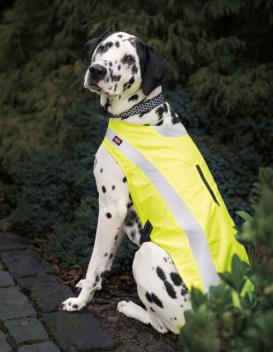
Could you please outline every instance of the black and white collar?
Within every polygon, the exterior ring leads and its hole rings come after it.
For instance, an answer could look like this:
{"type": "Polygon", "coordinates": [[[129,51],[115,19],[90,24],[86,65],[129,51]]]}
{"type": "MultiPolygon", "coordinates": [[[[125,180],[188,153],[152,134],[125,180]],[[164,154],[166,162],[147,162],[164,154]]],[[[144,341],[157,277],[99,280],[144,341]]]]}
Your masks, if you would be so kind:
{"type": "Polygon", "coordinates": [[[156,96],[143,102],[140,102],[128,110],[117,115],[115,115],[107,111],[104,111],[107,109],[103,109],[102,113],[108,118],[116,118],[125,119],[131,116],[139,114],[143,114],[147,113],[163,103],[165,101],[164,97],[162,93],[161,93],[156,96]]]}

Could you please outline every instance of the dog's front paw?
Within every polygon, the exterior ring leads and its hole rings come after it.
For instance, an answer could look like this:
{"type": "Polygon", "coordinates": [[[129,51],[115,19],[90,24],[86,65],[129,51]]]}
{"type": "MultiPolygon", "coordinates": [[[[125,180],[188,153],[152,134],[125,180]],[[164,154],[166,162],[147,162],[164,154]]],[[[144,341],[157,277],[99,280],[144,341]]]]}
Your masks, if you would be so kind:
{"type": "Polygon", "coordinates": [[[73,311],[79,311],[83,309],[86,305],[88,303],[84,302],[77,297],[71,297],[62,302],[60,306],[60,310],[72,312],[73,311]]]}

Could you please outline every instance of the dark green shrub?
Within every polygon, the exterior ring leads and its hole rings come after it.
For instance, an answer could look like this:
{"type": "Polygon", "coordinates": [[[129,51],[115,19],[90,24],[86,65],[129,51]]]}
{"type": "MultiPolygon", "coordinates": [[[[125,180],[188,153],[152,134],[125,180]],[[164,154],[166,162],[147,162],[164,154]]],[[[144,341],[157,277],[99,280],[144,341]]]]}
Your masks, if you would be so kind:
{"type": "Polygon", "coordinates": [[[34,152],[27,156],[22,158],[11,171],[13,181],[16,186],[9,187],[10,200],[17,206],[10,219],[13,230],[32,237],[44,235],[50,232],[53,224],[59,221],[72,221],[73,217],[73,209],[79,201],[77,198],[76,190],[71,186],[76,182],[75,165],[73,170],[66,159],[59,153],[44,153],[34,152]]]}
{"type": "Polygon", "coordinates": [[[248,167],[253,180],[259,165],[272,163],[272,154],[267,142],[272,136],[272,69],[273,51],[271,43],[273,26],[272,13],[272,1],[268,0],[246,2],[222,0],[182,2],[178,0],[167,1],[119,1],[115,0],[94,2],[69,0],[53,1],[16,0],[0,8],[0,89],[2,93],[0,97],[0,141],[0,159],[4,162],[5,170],[8,174],[10,166],[23,151],[42,146],[47,149],[61,147],[66,134],[65,114],[79,104],[85,103],[90,96],[81,89],[85,66],[82,59],[82,48],[88,36],[97,34],[106,30],[124,30],[137,35],[159,50],[170,62],[175,78],[179,81],[189,85],[193,97],[207,113],[204,125],[207,131],[234,149],[234,155],[239,155],[234,162],[248,167]]]}
{"type": "Polygon", "coordinates": [[[105,121],[99,118],[96,111],[98,104],[82,86],[86,64],[83,60],[82,48],[88,36],[96,35],[106,30],[124,30],[137,35],[159,50],[170,62],[176,80],[188,86],[190,93],[180,87],[176,92],[169,95],[174,107],[182,116],[183,121],[207,160],[231,213],[239,224],[239,219],[234,214],[238,208],[249,210],[245,201],[258,171],[258,166],[272,163],[271,145],[268,141],[272,140],[272,68],[273,54],[271,42],[272,34],[272,2],[268,0],[246,2],[223,0],[182,2],[178,0],[166,1],[110,1],[56,0],[52,1],[16,0],[0,5],[0,151],[0,188],[1,218],[11,214],[13,229],[30,237],[44,236],[49,232],[53,232],[52,241],[47,250],[54,251],[68,265],[86,262],[84,249],[93,243],[97,216],[97,203],[94,182],[90,176],[94,153],[102,138],[105,130],[105,121]],[[75,255],[66,256],[69,240],[75,248],[75,255]],[[192,99],[199,107],[193,111],[191,103],[192,99]],[[88,245],[83,243],[85,237],[88,245]]]}
{"type": "Polygon", "coordinates": [[[215,351],[241,351],[245,352],[272,351],[273,317],[273,235],[273,168],[260,168],[259,182],[254,184],[251,203],[254,213],[253,217],[245,212],[239,212],[245,221],[237,236],[239,241],[259,250],[259,256],[251,267],[235,256],[233,260],[232,273],[221,273],[222,283],[219,287],[210,289],[210,299],[198,290],[192,289],[192,300],[193,310],[186,313],[186,325],[181,330],[181,340],[185,351],[215,351]],[[255,294],[242,295],[242,288],[247,277],[255,284],[255,294]]]}
{"type": "Polygon", "coordinates": [[[12,168],[10,172],[14,185],[9,187],[8,192],[16,208],[11,217],[13,229],[32,237],[44,235],[52,231],[54,226],[61,224],[72,224],[77,217],[93,233],[96,225],[97,201],[96,188],[92,178],[92,169],[95,153],[105,133],[102,127],[104,121],[98,117],[93,107],[96,102],[87,106],[82,106],[66,115],[67,128],[70,132],[63,141],[64,149],[55,151],[34,151],[21,157],[12,168]],[[90,215],[86,216],[84,212],[88,207],[90,215]]]}

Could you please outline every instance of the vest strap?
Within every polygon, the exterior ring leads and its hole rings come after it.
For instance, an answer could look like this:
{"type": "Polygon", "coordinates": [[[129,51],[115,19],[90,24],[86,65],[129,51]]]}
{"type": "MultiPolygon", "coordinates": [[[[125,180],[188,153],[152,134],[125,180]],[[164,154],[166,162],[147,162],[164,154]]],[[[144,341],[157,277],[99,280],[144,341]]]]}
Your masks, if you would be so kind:
{"type": "Polygon", "coordinates": [[[147,220],[141,232],[141,236],[140,243],[141,244],[144,242],[150,241],[150,235],[152,231],[153,227],[150,221],[148,220],[147,220]]]}

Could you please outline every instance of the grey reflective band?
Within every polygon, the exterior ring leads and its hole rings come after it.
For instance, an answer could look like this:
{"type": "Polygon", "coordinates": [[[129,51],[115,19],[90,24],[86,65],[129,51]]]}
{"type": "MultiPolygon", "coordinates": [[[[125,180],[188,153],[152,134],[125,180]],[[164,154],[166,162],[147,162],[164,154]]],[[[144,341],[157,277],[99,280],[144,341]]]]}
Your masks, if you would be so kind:
{"type": "Polygon", "coordinates": [[[178,224],[188,237],[189,243],[199,271],[205,292],[208,292],[210,286],[217,286],[220,280],[215,267],[212,261],[207,241],[204,233],[202,229],[187,206],[186,206],[181,198],[167,180],[154,165],[139,152],[135,148],[122,138],[118,137],[122,142],[119,146],[114,142],[114,138],[118,135],[108,127],[106,137],[113,145],[130,159],[146,176],[153,184],[167,205],[176,220],[178,224]]]}
{"type": "Polygon", "coordinates": [[[180,123],[174,125],[170,125],[154,126],[153,127],[157,132],[163,136],[168,137],[179,137],[187,134],[187,132],[184,126],[180,123]]]}

